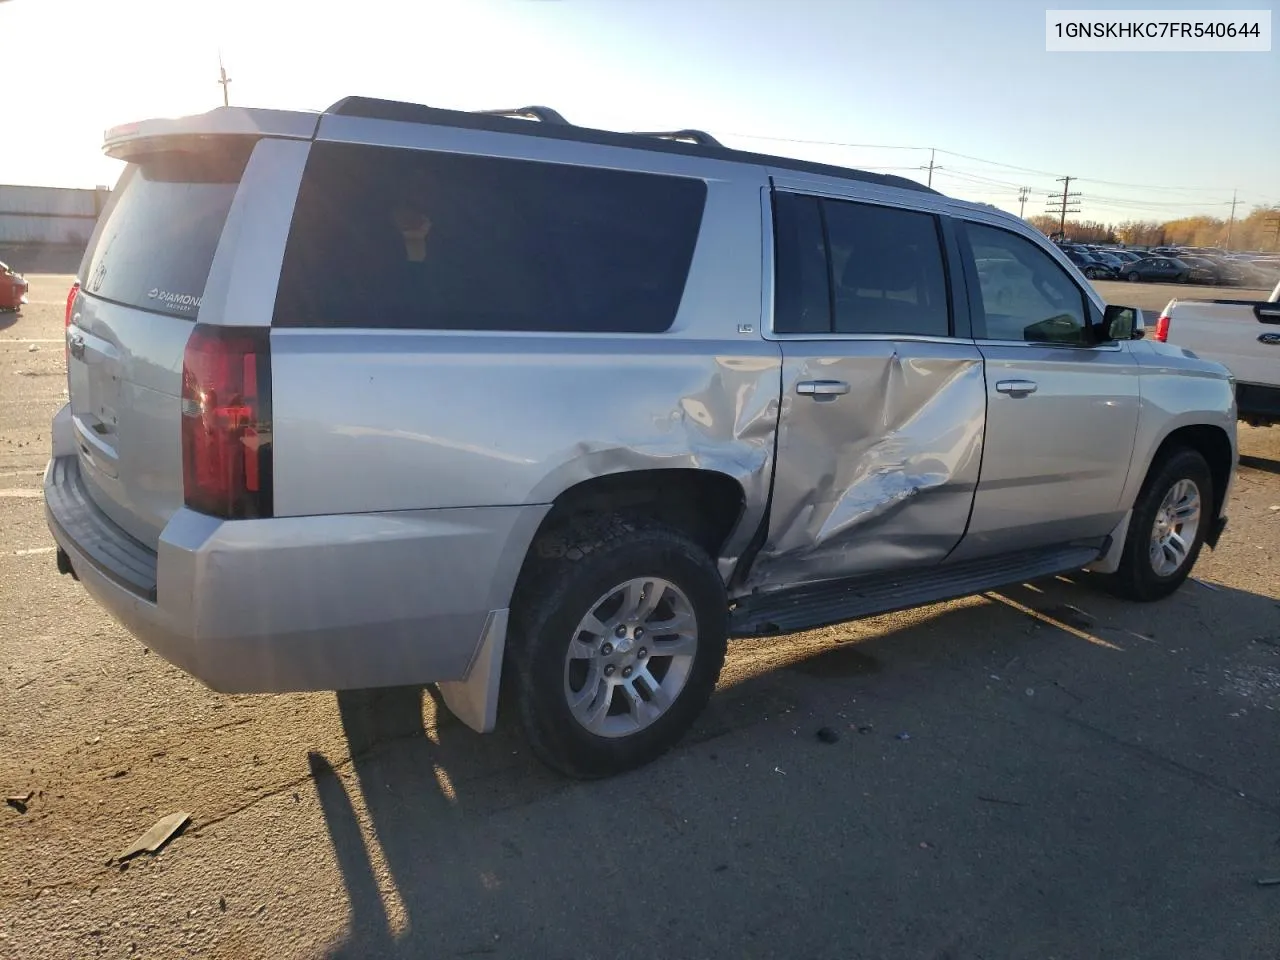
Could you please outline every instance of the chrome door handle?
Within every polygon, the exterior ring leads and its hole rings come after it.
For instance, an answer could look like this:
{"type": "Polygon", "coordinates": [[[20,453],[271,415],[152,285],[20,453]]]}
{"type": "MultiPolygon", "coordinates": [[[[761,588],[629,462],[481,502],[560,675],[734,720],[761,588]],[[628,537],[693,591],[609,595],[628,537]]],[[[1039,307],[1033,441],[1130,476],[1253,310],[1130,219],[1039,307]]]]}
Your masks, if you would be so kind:
{"type": "Polygon", "coordinates": [[[1038,386],[1036,382],[1025,380],[1005,380],[996,383],[996,390],[1001,393],[1016,397],[1021,396],[1025,396],[1036,392],[1038,386]]]}
{"type": "Polygon", "coordinates": [[[805,381],[797,383],[796,390],[798,394],[810,396],[835,396],[849,394],[850,386],[847,382],[832,380],[816,380],[814,381],[805,381]]]}

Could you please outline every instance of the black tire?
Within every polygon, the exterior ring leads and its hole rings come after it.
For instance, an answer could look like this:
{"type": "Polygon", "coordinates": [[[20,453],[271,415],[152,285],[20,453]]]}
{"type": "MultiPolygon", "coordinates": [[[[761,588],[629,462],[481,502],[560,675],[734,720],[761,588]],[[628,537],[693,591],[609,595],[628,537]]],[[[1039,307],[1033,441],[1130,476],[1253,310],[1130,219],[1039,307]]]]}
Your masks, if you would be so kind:
{"type": "Polygon", "coordinates": [[[723,665],[728,627],[728,605],[724,584],[710,556],[683,532],[651,520],[612,515],[581,517],[539,539],[522,575],[514,600],[507,664],[518,719],[534,752],[548,766],[570,777],[590,779],[614,775],[654,761],[681,739],[710,700],[723,665]],[[565,694],[565,659],[576,628],[597,600],[618,585],[641,577],[661,577],[679,588],[687,597],[696,620],[697,646],[687,678],[665,713],[638,732],[610,738],[592,733],[573,715],[565,694]]]}
{"type": "Polygon", "coordinates": [[[1171,452],[1152,467],[1135,504],[1119,569],[1105,578],[1106,585],[1113,592],[1127,599],[1142,602],[1164,599],[1179,588],[1193,569],[1213,519],[1214,496],[1212,474],[1203,456],[1193,449],[1180,448],[1171,452]],[[1162,501],[1175,484],[1184,479],[1191,480],[1198,488],[1200,499],[1200,514],[1195,536],[1184,561],[1171,575],[1162,576],[1156,572],[1150,557],[1151,536],[1162,501]]]}
{"type": "Polygon", "coordinates": [[[1126,280],[1132,283],[1139,282],[1141,278],[1139,274],[1135,271],[1130,271],[1126,276],[1126,280]]]}

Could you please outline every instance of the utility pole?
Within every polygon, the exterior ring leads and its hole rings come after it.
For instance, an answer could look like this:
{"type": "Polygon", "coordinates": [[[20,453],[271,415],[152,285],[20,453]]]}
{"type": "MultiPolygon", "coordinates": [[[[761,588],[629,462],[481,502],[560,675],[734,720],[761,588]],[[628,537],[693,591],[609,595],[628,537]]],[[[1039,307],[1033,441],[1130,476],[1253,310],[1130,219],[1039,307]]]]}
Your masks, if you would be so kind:
{"type": "Polygon", "coordinates": [[[1237,204],[1237,196],[1238,188],[1233,190],[1233,199],[1231,203],[1231,212],[1227,230],[1225,245],[1227,251],[1230,251],[1231,238],[1234,221],[1234,217],[1237,204]]]}
{"type": "Polygon", "coordinates": [[[224,106],[229,106],[229,84],[233,81],[227,75],[222,59],[221,51],[219,51],[219,60],[220,78],[217,82],[222,86],[224,106]]]}
{"type": "Polygon", "coordinates": [[[935,148],[931,148],[931,154],[930,161],[927,167],[928,173],[927,186],[931,188],[932,182],[932,174],[935,169],[943,169],[934,163],[935,153],[936,152],[935,148]]]}
{"type": "Polygon", "coordinates": [[[1071,205],[1080,203],[1081,195],[1079,191],[1071,192],[1069,188],[1070,183],[1075,177],[1066,176],[1061,178],[1057,178],[1058,182],[1063,182],[1064,186],[1061,195],[1049,194],[1045,213],[1052,214],[1058,214],[1060,218],[1059,236],[1065,240],[1065,222],[1067,214],[1080,212],[1080,207],[1071,205]]]}
{"type": "Polygon", "coordinates": [[[1274,225],[1275,231],[1275,235],[1273,239],[1273,247],[1280,251],[1280,214],[1269,216],[1263,222],[1268,226],[1274,225]]]}
{"type": "Polygon", "coordinates": [[[1030,188],[1025,186],[1019,188],[1020,218],[1025,219],[1025,205],[1030,195],[1030,188]]]}

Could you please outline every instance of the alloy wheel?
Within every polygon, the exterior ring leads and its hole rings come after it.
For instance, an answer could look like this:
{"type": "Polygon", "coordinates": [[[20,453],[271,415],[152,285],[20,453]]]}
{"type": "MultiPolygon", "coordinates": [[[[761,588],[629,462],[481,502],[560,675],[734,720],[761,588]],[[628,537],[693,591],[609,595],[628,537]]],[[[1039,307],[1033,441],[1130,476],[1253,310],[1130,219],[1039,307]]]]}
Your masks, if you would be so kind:
{"type": "Polygon", "coordinates": [[[1167,577],[1177,572],[1186,562],[1197,535],[1201,513],[1201,498],[1199,489],[1192,480],[1183,478],[1172,485],[1158,508],[1151,533],[1149,550],[1152,569],[1158,576],[1167,577]]]}
{"type": "Polygon", "coordinates": [[[619,584],[599,598],[582,619],[569,642],[564,665],[564,696],[574,718],[591,733],[606,738],[624,737],[645,729],[664,715],[682,691],[692,669],[698,645],[697,620],[688,596],[677,586],[664,578],[642,577],[619,584]]]}

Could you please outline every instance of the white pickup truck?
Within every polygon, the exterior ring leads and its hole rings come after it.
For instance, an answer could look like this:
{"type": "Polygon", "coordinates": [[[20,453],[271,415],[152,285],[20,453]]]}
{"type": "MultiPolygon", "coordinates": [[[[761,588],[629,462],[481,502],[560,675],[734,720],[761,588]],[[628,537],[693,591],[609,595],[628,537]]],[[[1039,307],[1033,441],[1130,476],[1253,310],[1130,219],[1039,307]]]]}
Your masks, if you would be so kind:
{"type": "Polygon", "coordinates": [[[1219,362],[1228,367],[1235,378],[1238,418],[1253,425],[1271,425],[1280,423],[1280,283],[1266,300],[1171,300],[1159,317],[1153,338],[1188,349],[1200,357],[1219,362]]]}

